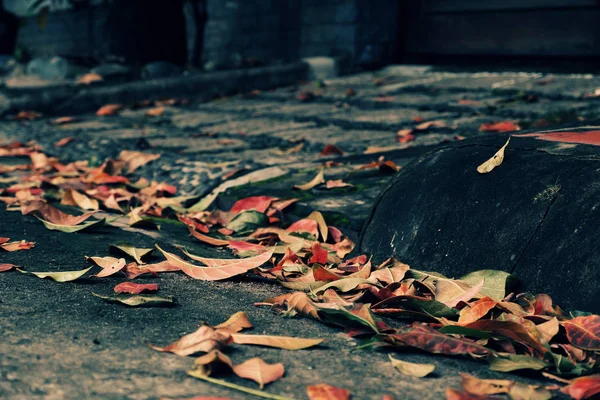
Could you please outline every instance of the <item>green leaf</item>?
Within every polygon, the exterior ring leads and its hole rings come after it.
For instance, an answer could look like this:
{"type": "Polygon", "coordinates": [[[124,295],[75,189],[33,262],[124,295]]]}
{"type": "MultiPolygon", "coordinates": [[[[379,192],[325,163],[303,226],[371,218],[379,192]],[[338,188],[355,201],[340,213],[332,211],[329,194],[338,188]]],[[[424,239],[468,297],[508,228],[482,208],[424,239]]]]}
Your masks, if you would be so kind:
{"type": "Polygon", "coordinates": [[[446,334],[455,334],[482,339],[488,339],[492,337],[492,335],[486,332],[481,331],[475,329],[467,328],[460,326],[446,325],[439,329],[439,332],[446,334]]]}
{"type": "Polygon", "coordinates": [[[21,269],[17,268],[19,272],[36,276],[43,279],[45,278],[49,278],[57,282],[66,282],[73,281],[81,277],[87,273],[92,267],[82,270],[75,271],[55,272],[33,272],[25,271],[21,269]]]}
{"type": "Polygon", "coordinates": [[[135,307],[142,306],[146,307],[159,306],[170,306],[174,305],[174,298],[171,296],[159,297],[161,296],[139,295],[128,295],[106,296],[98,294],[92,292],[92,295],[96,296],[108,302],[115,303],[119,303],[124,304],[128,306],[135,307]]]}
{"type": "Polygon", "coordinates": [[[493,356],[488,358],[489,366],[491,370],[503,372],[507,372],[526,369],[539,370],[544,369],[550,365],[544,361],[534,357],[523,355],[514,355],[509,355],[493,356]]]}
{"type": "Polygon", "coordinates": [[[590,369],[584,364],[576,364],[564,356],[559,354],[551,353],[553,363],[558,374],[581,375],[586,372],[590,369]]]}
{"type": "Polygon", "coordinates": [[[226,227],[236,232],[237,233],[252,232],[261,227],[267,226],[269,223],[268,217],[264,214],[254,210],[249,210],[251,211],[246,211],[239,214],[232,219],[226,227]]]}
{"type": "Polygon", "coordinates": [[[205,211],[214,201],[217,198],[218,194],[217,192],[212,192],[193,205],[187,209],[190,212],[198,212],[205,211]]]}
{"type": "Polygon", "coordinates": [[[78,225],[72,226],[55,224],[36,217],[45,225],[47,229],[51,230],[55,230],[67,233],[71,233],[83,230],[88,229],[95,226],[100,226],[105,223],[106,219],[99,220],[86,222],[78,225]]]}
{"type": "Polygon", "coordinates": [[[379,330],[377,326],[377,321],[381,321],[373,316],[367,304],[362,304],[360,305],[355,305],[354,308],[350,309],[342,307],[319,307],[318,310],[319,317],[324,321],[343,327],[355,326],[359,325],[368,327],[375,333],[379,333],[379,330]]]}
{"type": "Polygon", "coordinates": [[[404,375],[422,378],[432,373],[435,369],[435,364],[426,364],[412,363],[396,359],[389,355],[389,358],[394,368],[404,375]]]}
{"type": "Polygon", "coordinates": [[[376,286],[378,286],[372,282],[365,279],[359,278],[345,278],[347,279],[342,279],[328,283],[317,288],[317,289],[313,291],[317,294],[324,292],[328,289],[334,288],[342,292],[347,292],[356,289],[359,285],[366,284],[376,286]]]}
{"type": "Polygon", "coordinates": [[[126,242],[121,242],[114,245],[111,245],[111,247],[127,254],[134,258],[138,264],[146,264],[142,260],[143,257],[153,251],[153,248],[137,248],[126,242]]]}
{"type": "Polygon", "coordinates": [[[503,299],[510,290],[516,283],[516,279],[510,274],[506,272],[498,270],[486,270],[481,270],[472,272],[459,279],[471,285],[474,285],[480,282],[484,278],[484,285],[480,292],[481,295],[490,297],[497,300],[503,299]]]}

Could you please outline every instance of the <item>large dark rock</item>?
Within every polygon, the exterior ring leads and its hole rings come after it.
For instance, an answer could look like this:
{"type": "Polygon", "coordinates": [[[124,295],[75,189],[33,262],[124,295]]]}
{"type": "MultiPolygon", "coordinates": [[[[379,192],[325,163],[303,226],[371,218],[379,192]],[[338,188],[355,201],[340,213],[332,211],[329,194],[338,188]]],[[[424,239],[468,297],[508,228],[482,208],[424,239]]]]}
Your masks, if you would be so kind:
{"type": "Polygon", "coordinates": [[[492,156],[505,142],[509,135],[497,135],[467,140],[438,149],[414,161],[399,172],[377,202],[362,234],[360,250],[374,254],[376,261],[393,255],[417,269],[437,271],[451,277],[458,277],[477,269],[498,269],[513,273],[521,282],[521,290],[548,293],[560,306],[600,312],[600,243],[597,237],[600,221],[600,131],[569,129],[561,133],[543,133],[539,135],[513,136],[507,149],[504,163],[488,174],[478,174],[476,167],[492,156]]]}

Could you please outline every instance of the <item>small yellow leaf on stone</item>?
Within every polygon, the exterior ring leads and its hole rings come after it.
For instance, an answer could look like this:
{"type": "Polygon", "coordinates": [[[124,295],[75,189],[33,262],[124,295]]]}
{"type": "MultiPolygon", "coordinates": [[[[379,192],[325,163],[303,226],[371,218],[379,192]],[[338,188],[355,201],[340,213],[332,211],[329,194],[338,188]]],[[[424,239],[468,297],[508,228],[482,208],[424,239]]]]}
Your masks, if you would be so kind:
{"type": "Polygon", "coordinates": [[[500,165],[501,165],[504,159],[504,155],[505,149],[509,143],[511,137],[510,136],[504,146],[502,146],[494,156],[482,164],[477,168],[477,171],[482,174],[491,172],[495,168],[500,165]]]}

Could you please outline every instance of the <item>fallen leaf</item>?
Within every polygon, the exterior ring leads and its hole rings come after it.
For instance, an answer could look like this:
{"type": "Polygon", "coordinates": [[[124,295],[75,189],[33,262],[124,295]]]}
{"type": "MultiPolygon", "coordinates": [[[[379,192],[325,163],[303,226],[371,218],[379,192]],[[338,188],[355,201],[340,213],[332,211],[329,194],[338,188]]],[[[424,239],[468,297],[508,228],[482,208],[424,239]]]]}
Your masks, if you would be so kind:
{"type": "Polygon", "coordinates": [[[504,159],[504,153],[505,149],[510,142],[510,136],[507,141],[494,155],[494,156],[482,164],[477,168],[477,171],[482,174],[489,173],[495,168],[501,165],[504,159]]]}
{"type": "Polygon", "coordinates": [[[318,242],[315,242],[312,247],[312,255],[309,261],[309,264],[315,264],[313,263],[322,264],[326,264],[327,262],[328,255],[328,251],[321,248],[318,242]]]}
{"type": "Polygon", "coordinates": [[[88,85],[92,83],[97,82],[103,81],[103,77],[100,75],[96,73],[86,73],[77,80],[78,85],[79,84],[86,84],[88,85]]]}
{"type": "Polygon", "coordinates": [[[210,352],[215,349],[217,350],[232,343],[231,333],[223,330],[217,330],[207,325],[202,325],[199,329],[192,333],[185,335],[178,340],[165,347],[160,347],[149,345],[152,349],[163,352],[170,352],[182,356],[186,356],[201,352],[210,352]]]}
{"type": "Polygon", "coordinates": [[[55,148],[56,147],[62,147],[70,143],[76,139],[73,137],[65,137],[54,143],[55,148]]]}
{"type": "Polygon", "coordinates": [[[479,293],[484,296],[488,296],[496,300],[501,300],[505,297],[508,290],[514,280],[510,274],[504,271],[496,270],[478,270],[463,276],[458,280],[460,280],[472,286],[475,285],[483,279],[484,280],[484,284],[479,293]]]}
{"type": "Polygon", "coordinates": [[[495,394],[508,393],[513,382],[509,380],[485,379],[480,379],[465,373],[461,373],[461,386],[470,393],[477,395],[491,395],[495,394]]]}
{"type": "Polygon", "coordinates": [[[243,259],[218,259],[199,257],[185,252],[189,257],[206,265],[206,267],[201,267],[185,261],[173,254],[166,252],[156,245],[158,249],[167,259],[171,264],[179,267],[185,273],[195,279],[206,280],[220,280],[244,273],[252,269],[259,267],[272,258],[273,252],[266,252],[257,256],[243,259]]]}
{"type": "Polygon", "coordinates": [[[30,274],[42,279],[49,278],[57,282],[68,282],[73,281],[81,277],[87,273],[92,267],[82,270],[75,271],[53,272],[31,272],[22,270],[17,268],[18,271],[25,274],[30,274]]]}
{"type": "Polygon", "coordinates": [[[480,125],[479,131],[494,132],[498,132],[517,131],[521,129],[519,125],[511,121],[502,121],[504,122],[485,123],[480,125]]]}
{"type": "Polygon", "coordinates": [[[199,240],[205,243],[207,243],[213,246],[226,246],[230,244],[230,242],[226,240],[219,239],[211,237],[207,235],[202,234],[199,232],[195,230],[193,226],[188,226],[188,229],[190,233],[190,235],[199,240]]]}
{"type": "Polygon", "coordinates": [[[105,301],[112,303],[118,303],[133,307],[146,306],[144,307],[165,306],[170,306],[174,304],[174,300],[173,297],[167,296],[162,297],[156,296],[138,295],[140,294],[132,295],[125,295],[125,294],[114,296],[106,296],[98,294],[92,292],[92,296],[93,295],[105,301]]]}
{"type": "Polygon", "coordinates": [[[78,207],[84,210],[94,210],[94,211],[99,209],[99,205],[98,200],[92,199],[76,190],[71,189],[67,189],[64,193],[60,204],[79,206],[78,207]]]}
{"type": "Polygon", "coordinates": [[[165,108],[161,106],[153,108],[147,110],[145,114],[147,116],[157,117],[165,113],[165,108]]]}
{"type": "MultiPolygon", "coordinates": [[[[126,266],[126,262],[124,258],[120,258],[112,263],[108,263],[101,265],[103,269],[100,273],[91,276],[101,278],[110,276],[122,270],[126,266]]],[[[98,257],[92,257],[93,259],[98,257]]],[[[96,263],[99,265],[101,264],[96,263]]]]}
{"type": "Polygon", "coordinates": [[[299,190],[306,191],[310,190],[319,185],[325,182],[324,175],[324,170],[325,169],[321,168],[315,177],[310,181],[304,184],[298,185],[294,185],[294,188],[299,190]]]}
{"type": "Polygon", "coordinates": [[[161,157],[161,154],[153,154],[134,151],[123,150],[120,153],[118,158],[126,163],[128,173],[132,173],[140,167],[144,165],[161,157]]]}
{"type": "Polygon", "coordinates": [[[459,317],[458,324],[464,326],[479,320],[487,314],[491,310],[497,305],[497,301],[489,297],[485,297],[472,303],[467,307],[463,308],[460,312],[459,317]]]}
{"type": "Polygon", "coordinates": [[[344,153],[340,148],[336,146],[331,144],[327,144],[323,149],[321,153],[321,156],[334,155],[343,155],[344,153]]]}
{"type": "Polygon", "coordinates": [[[549,350],[540,343],[539,340],[532,336],[530,332],[520,323],[510,321],[492,320],[485,320],[481,319],[465,326],[465,327],[503,336],[516,342],[530,347],[536,351],[541,355],[545,355],[549,350]]]}
{"type": "Polygon", "coordinates": [[[600,350],[600,316],[595,315],[577,317],[570,320],[562,321],[561,325],[565,328],[567,337],[570,343],[579,348],[587,350],[592,350],[596,351],[600,350]]]}
{"type": "Polygon", "coordinates": [[[446,127],[446,125],[444,121],[440,120],[436,120],[434,121],[429,121],[421,123],[415,126],[415,129],[420,130],[425,130],[429,129],[433,127],[437,128],[438,127],[446,127]]]}
{"type": "Polygon", "coordinates": [[[317,222],[320,235],[321,234],[322,242],[327,242],[328,236],[328,227],[324,218],[322,214],[318,211],[314,211],[305,218],[308,220],[313,220],[317,222]]]}
{"type": "Polygon", "coordinates": [[[234,343],[239,344],[255,345],[279,348],[287,350],[297,350],[312,347],[318,345],[326,339],[311,339],[281,336],[261,335],[257,335],[233,333],[232,338],[234,343]]]}
{"type": "Polygon", "coordinates": [[[432,373],[435,369],[435,364],[425,364],[413,363],[400,360],[394,358],[390,355],[388,355],[391,362],[394,368],[404,375],[422,378],[432,373]]]}
{"type": "Polygon", "coordinates": [[[117,285],[113,289],[115,293],[119,294],[123,293],[130,294],[139,294],[147,292],[156,292],[159,288],[157,284],[141,284],[130,282],[124,282],[117,285]]]}
{"type": "Polygon", "coordinates": [[[297,221],[290,225],[285,231],[297,233],[304,232],[308,233],[316,238],[317,238],[320,230],[319,223],[316,219],[310,219],[306,218],[297,221]]]}
{"type": "Polygon", "coordinates": [[[234,216],[228,224],[227,222],[226,228],[231,230],[239,234],[244,233],[253,232],[257,229],[268,225],[269,221],[268,217],[264,214],[260,212],[252,210],[244,211],[234,216]]]}
{"type": "Polygon", "coordinates": [[[51,121],[51,124],[56,125],[62,125],[70,123],[75,121],[75,119],[74,117],[66,116],[64,117],[60,117],[55,119],[51,121]]]}
{"type": "Polygon", "coordinates": [[[11,270],[17,268],[17,266],[13,264],[4,263],[0,263],[0,272],[6,272],[11,270]]]}
{"type": "Polygon", "coordinates": [[[253,196],[251,197],[245,198],[237,201],[232,207],[230,211],[231,213],[238,214],[244,211],[253,210],[257,211],[261,213],[265,213],[270,206],[272,202],[279,199],[273,197],[267,196],[253,196]]]}
{"type": "Polygon", "coordinates": [[[286,314],[289,314],[293,312],[319,320],[317,308],[305,292],[293,292],[276,297],[259,303],[255,303],[256,306],[266,305],[269,306],[276,306],[280,307],[287,306],[286,314]]]}
{"type": "Polygon", "coordinates": [[[44,224],[47,229],[51,230],[55,230],[67,233],[71,233],[76,232],[87,229],[97,226],[103,225],[105,223],[105,219],[97,220],[88,222],[78,225],[73,226],[71,225],[65,225],[55,224],[45,220],[38,218],[44,224]]]}
{"type": "Polygon", "coordinates": [[[34,247],[35,247],[35,242],[28,242],[24,240],[20,240],[22,241],[9,242],[5,242],[1,244],[0,243],[0,248],[5,251],[11,252],[24,250],[28,250],[34,247]]]}
{"type": "Polygon", "coordinates": [[[91,217],[96,212],[94,211],[87,212],[79,216],[74,216],[63,212],[55,208],[40,200],[35,200],[21,205],[21,211],[23,215],[34,213],[40,215],[42,219],[53,224],[71,226],[77,225],[91,217]]]}
{"type": "Polygon", "coordinates": [[[466,391],[462,391],[451,388],[446,388],[446,400],[494,400],[499,399],[494,397],[486,396],[481,396],[472,394],[466,391]]]}
{"type": "Polygon", "coordinates": [[[589,376],[581,377],[573,379],[569,384],[561,389],[561,392],[568,395],[577,400],[590,398],[600,393],[600,375],[591,375],[589,376]]]}
{"type": "Polygon", "coordinates": [[[142,259],[143,257],[151,253],[155,249],[149,248],[137,248],[130,244],[126,242],[120,242],[110,246],[112,248],[129,255],[134,258],[135,261],[139,264],[146,264],[142,259]]]}
{"type": "Polygon", "coordinates": [[[320,384],[312,386],[307,386],[307,394],[310,400],[350,400],[350,392],[345,389],[336,387],[326,384],[320,384]]]}
{"type": "Polygon", "coordinates": [[[549,365],[544,361],[531,356],[509,354],[511,355],[494,356],[488,357],[489,367],[491,370],[503,372],[508,372],[527,369],[537,370],[541,370],[547,367],[549,365]]]}
{"type": "Polygon", "coordinates": [[[230,316],[228,320],[218,325],[214,326],[215,330],[216,329],[226,330],[232,332],[238,332],[242,330],[252,328],[253,324],[249,321],[245,312],[237,312],[231,316],[230,316]]]}
{"type": "Polygon", "coordinates": [[[20,111],[19,113],[12,117],[12,119],[17,120],[27,120],[31,121],[37,119],[41,117],[41,114],[33,111],[20,111]]]}
{"type": "Polygon", "coordinates": [[[259,384],[261,390],[265,385],[275,381],[283,377],[285,370],[283,364],[279,363],[275,364],[269,364],[259,358],[253,358],[234,366],[233,369],[234,373],[240,377],[252,380],[259,384]]]}
{"type": "Polygon", "coordinates": [[[106,116],[115,115],[118,111],[122,109],[122,105],[118,104],[108,104],[104,106],[97,110],[96,115],[99,116],[106,116]]]}
{"type": "Polygon", "coordinates": [[[329,189],[337,188],[350,187],[354,187],[354,185],[348,183],[343,181],[342,179],[337,179],[339,180],[328,180],[326,183],[326,188],[329,189]]]}

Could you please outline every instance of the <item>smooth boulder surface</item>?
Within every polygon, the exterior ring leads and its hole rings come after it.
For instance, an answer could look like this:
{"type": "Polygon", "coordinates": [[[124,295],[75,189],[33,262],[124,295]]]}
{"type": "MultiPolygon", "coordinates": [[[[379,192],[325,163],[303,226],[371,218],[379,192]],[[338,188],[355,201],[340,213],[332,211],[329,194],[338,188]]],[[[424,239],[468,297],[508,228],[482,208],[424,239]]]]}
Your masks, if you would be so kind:
{"type": "Polygon", "coordinates": [[[361,235],[360,251],[373,254],[376,262],[393,255],[416,269],[438,272],[450,277],[459,277],[472,271],[483,269],[499,269],[515,274],[521,285],[515,290],[549,294],[561,308],[600,312],[600,244],[598,237],[600,222],[600,127],[582,127],[550,132],[514,133],[506,150],[504,162],[490,173],[480,175],[476,168],[492,156],[507,140],[509,134],[491,134],[483,138],[470,139],[440,148],[415,160],[400,171],[376,203],[361,235]]]}

